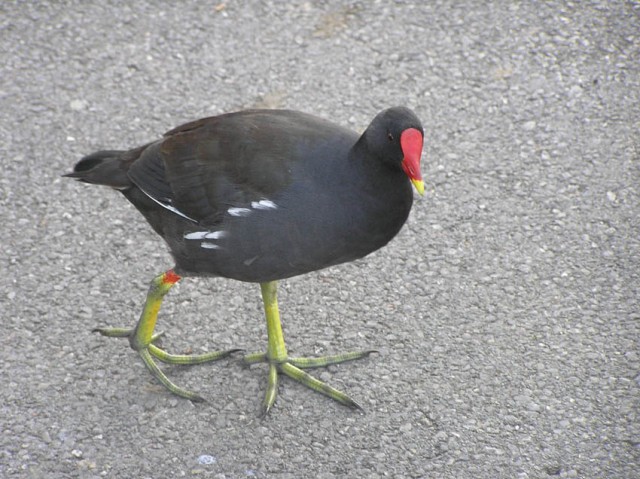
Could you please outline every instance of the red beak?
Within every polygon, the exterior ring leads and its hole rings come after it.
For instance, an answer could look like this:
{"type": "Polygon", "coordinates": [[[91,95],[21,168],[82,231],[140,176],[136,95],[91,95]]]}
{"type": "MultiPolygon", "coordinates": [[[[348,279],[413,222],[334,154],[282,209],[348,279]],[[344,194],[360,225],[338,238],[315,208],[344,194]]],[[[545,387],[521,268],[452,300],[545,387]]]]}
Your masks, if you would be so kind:
{"type": "Polygon", "coordinates": [[[400,139],[401,148],[404,156],[402,163],[402,167],[419,194],[424,195],[424,184],[420,169],[420,163],[423,144],[423,136],[421,132],[414,128],[408,128],[402,132],[400,139]]]}

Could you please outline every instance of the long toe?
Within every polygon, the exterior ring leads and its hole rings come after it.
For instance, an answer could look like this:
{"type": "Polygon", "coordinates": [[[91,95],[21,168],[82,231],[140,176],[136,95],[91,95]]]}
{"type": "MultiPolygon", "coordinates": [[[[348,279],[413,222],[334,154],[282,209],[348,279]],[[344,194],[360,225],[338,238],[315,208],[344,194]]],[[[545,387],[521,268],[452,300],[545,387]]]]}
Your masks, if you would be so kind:
{"type": "Polygon", "coordinates": [[[153,344],[149,344],[148,348],[150,353],[156,358],[161,361],[168,364],[183,365],[194,365],[214,361],[225,358],[237,352],[241,352],[243,349],[233,349],[221,351],[217,351],[194,355],[188,354],[171,354],[158,347],[153,344]]]}
{"type": "Polygon", "coordinates": [[[329,356],[325,356],[316,358],[306,358],[302,357],[298,358],[288,358],[289,363],[299,368],[304,369],[318,368],[350,361],[352,361],[368,357],[370,354],[379,352],[376,350],[366,350],[364,351],[352,352],[329,356]]]}
{"type": "Polygon", "coordinates": [[[195,365],[213,361],[225,358],[236,352],[242,351],[239,349],[233,349],[222,351],[215,351],[197,355],[171,354],[158,347],[155,343],[164,333],[158,333],[150,336],[150,341],[146,344],[141,344],[136,335],[137,333],[135,328],[95,328],[93,331],[107,337],[128,338],[131,346],[140,356],[147,368],[156,379],[171,393],[195,402],[201,402],[206,401],[200,395],[176,385],[166,376],[156,363],[154,358],[168,364],[181,365],[195,365]]]}
{"type": "Polygon", "coordinates": [[[150,353],[147,349],[139,350],[139,353],[146,367],[151,373],[167,390],[176,395],[195,402],[203,402],[206,400],[196,393],[180,387],[176,385],[170,380],[166,376],[153,360],[150,353]]]}
{"type": "Polygon", "coordinates": [[[288,362],[280,365],[280,370],[285,374],[300,383],[313,390],[331,398],[347,406],[364,412],[362,406],[346,394],[339,390],[321,381],[288,362]]]}

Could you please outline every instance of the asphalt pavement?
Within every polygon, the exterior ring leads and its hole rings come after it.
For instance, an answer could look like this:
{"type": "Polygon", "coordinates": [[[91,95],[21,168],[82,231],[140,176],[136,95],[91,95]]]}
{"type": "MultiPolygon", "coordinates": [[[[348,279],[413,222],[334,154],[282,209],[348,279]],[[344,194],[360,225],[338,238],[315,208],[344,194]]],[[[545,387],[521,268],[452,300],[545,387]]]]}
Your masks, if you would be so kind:
{"type": "MultiPolygon", "coordinates": [[[[0,308],[3,328],[0,337],[0,477],[36,478],[379,478],[640,478],[640,4],[631,1],[591,2],[149,1],[3,2],[0,6],[0,308]],[[381,352],[365,360],[318,370],[318,376],[353,396],[367,411],[361,415],[284,378],[275,407],[264,420],[257,416],[266,384],[265,368],[243,369],[238,357],[192,368],[164,367],[170,379],[203,395],[209,401],[200,405],[173,397],[157,385],[126,341],[99,337],[91,328],[135,325],[151,278],[173,265],[162,241],[118,192],[61,178],[81,156],[96,150],[135,147],[188,120],[251,107],[294,108],[362,131],[377,112],[392,105],[407,105],[420,116],[426,132],[423,164],[427,194],[418,199],[402,232],[385,248],[360,261],[283,281],[279,299],[289,351],[309,355],[373,348],[381,352]]],[[[221,279],[185,279],[167,296],[159,322],[167,351],[196,352],[235,347],[257,352],[267,346],[258,286],[221,279]]]]}

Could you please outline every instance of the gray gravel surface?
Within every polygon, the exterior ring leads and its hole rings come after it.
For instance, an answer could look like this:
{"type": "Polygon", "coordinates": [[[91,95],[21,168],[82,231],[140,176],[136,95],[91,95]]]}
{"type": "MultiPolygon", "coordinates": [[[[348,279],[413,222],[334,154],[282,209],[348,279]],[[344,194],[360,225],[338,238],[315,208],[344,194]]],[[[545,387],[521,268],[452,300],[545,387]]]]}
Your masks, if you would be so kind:
{"type": "MultiPolygon", "coordinates": [[[[633,478],[640,468],[639,367],[640,6],[635,2],[395,2],[111,1],[3,2],[0,6],[0,222],[0,306],[3,327],[0,337],[0,477],[68,478],[270,477],[633,478]],[[171,379],[202,394],[210,402],[196,405],[169,395],[155,383],[126,341],[102,338],[90,332],[93,327],[135,325],[150,279],[173,264],[162,241],[118,193],[60,178],[81,156],[97,149],[134,147],[187,120],[254,106],[285,107],[311,112],[361,131],[380,109],[397,104],[411,106],[424,123],[426,196],[416,202],[407,226],[389,246],[366,259],[283,282],[280,299],[288,345],[295,354],[318,354],[374,347],[381,351],[376,357],[318,372],[321,378],[353,395],[368,411],[363,416],[283,379],[275,408],[265,420],[257,417],[266,381],[265,368],[242,369],[237,359],[190,368],[166,367],[171,379]]],[[[166,349],[177,352],[242,347],[249,351],[265,349],[266,337],[258,286],[221,279],[186,279],[170,292],[160,316],[166,349]]]]}

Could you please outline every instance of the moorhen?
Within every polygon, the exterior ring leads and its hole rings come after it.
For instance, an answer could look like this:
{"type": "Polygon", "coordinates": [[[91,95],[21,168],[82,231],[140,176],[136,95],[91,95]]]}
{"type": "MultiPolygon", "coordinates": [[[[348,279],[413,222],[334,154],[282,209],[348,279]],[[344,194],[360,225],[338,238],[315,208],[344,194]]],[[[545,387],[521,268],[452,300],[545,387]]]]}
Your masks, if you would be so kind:
{"type": "Polygon", "coordinates": [[[244,356],[247,365],[265,361],[269,366],[268,387],[261,411],[266,414],[276,400],[278,375],[282,373],[301,383],[344,404],[361,409],[357,402],[302,370],[368,357],[370,350],[317,358],[290,358],[285,346],[276,297],[278,280],[361,258],[387,244],[399,231],[409,215],[413,200],[411,182],[421,196],[424,190],[420,167],[424,131],[416,115],[405,107],[395,107],[380,112],[361,135],[315,116],[291,110],[247,110],[193,121],[167,132],[162,139],[131,150],[99,151],[83,158],[67,176],[87,183],[106,185],[121,191],[166,242],[175,260],[175,266],[152,280],[140,320],[134,328],[99,328],[95,331],[109,337],[127,337],[155,378],[174,394],[197,402],[203,398],[170,382],[152,358],[171,364],[197,364],[225,357],[237,350],[191,355],[171,355],[154,344],[161,334],[153,334],[163,296],[184,276],[216,276],[260,284],[267,324],[268,351],[244,356]]]}

